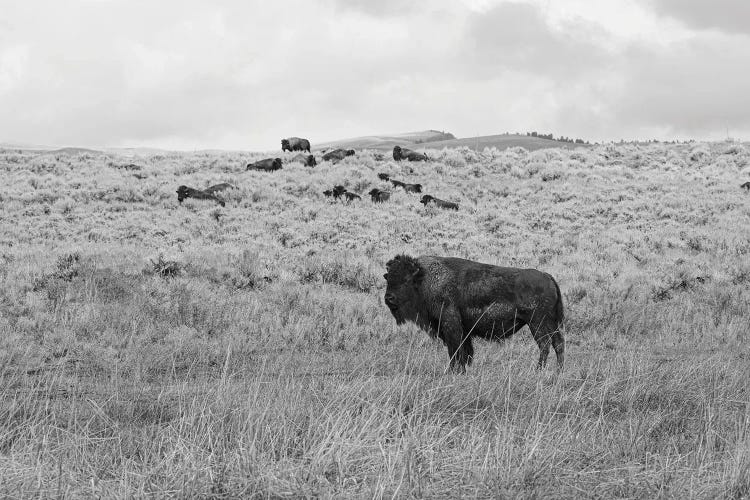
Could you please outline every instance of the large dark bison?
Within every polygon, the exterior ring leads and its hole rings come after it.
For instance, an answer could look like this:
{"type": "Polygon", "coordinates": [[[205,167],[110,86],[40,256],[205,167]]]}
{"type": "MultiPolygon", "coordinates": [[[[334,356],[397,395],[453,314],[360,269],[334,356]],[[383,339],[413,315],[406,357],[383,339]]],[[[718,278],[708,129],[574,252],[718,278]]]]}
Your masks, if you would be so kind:
{"type": "Polygon", "coordinates": [[[398,188],[399,187],[404,189],[405,191],[413,193],[421,193],[422,189],[422,184],[411,184],[400,181],[394,179],[390,179],[390,181],[394,187],[398,188]]]}
{"type": "Polygon", "coordinates": [[[434,203],[437,207],[441,208],[446,209],[458,210],[459,208],[458,204],[436,198],[430,195],[423,195],[420,202],[426,206],[429,203],[434,203]]]}
{"type": "Polygon", "coordinates": [[[227,189],[236,189],[234,188],[236,187],[231,184],[227,183],[222,183],[214,185],[213,185],[205,189],[204,192],[214,195],[219,192],[223,191],[227,189]]]}
{"type": "Polygon", "coordinates": [[[282,168],[282,160],[279,158],[269,158],[261,160],[248,164],[246,170],[273,171],[278,170],[282,168]]]}
{"type": "Polygon", "coordinates": [[[562,298],[558,285],[551,275],[532,269],[523,269],[495,266],[458,258],[429,256],[412,257],[405,255],[398,255],[387,263],[385,302],[399,325],[411,320],[433,337],[441,339],[448,349],[451,370],[462,374],[473,359],[472,336],[497,341],[512,335],[527,324],[540,350],[538,368],[546,364],[550,345],[555,349],[559,371],[564,365],[564,340],[561,330],[564,315],[562,298]]]}
{"type": "Polygon", "coordinates": [[[299,162],[305,166],[312,167],[316,167],[317,163],[314,156],[312,154],[306,155],[302,154],[298,154],[292,158],[291,158],[290,162],[299,162]]]}
{"type": "Polygon", "coordinates": [[[335,163],[342,160],[348,156],[351,156],[355,154],[355,151],[351,149],[350,150],[336,149],[326,153],[321,157],[325,161],[330,161],[335,163]]]}
{"type": "Polygon", "coordinates": [[[740,185],[740,187],[750,191],[750,181],[749,181],[740,185]]]}
{"type": "Polygon", "coordinates": [[[405,148],[403,148],[397,145],[393,149],[393,156],[394,160],[399,161],[403,160],[414,161],[430,161],[426,154],[421,153],[405,148]]]}
{"type": "Polygon", "coordinates": [[[225,202],[216,196],[210,193],[193,188],[183,185],[182,185],[177,188],[178,202],[182,203],[184,199],[188,198],[192,198],[200,200],[210,200],[214,201],[218,203],[223,207],[225,206],[225,202]]]}
{"type": "Polygon", "coordinates": [[[309,140],[303,138],[293,137],[288,138],[281,140],[282,151],[305,151],[310,152],[310,144],[309,140]]]}
{"type": "Polygon", "coordinates": [[[373,188],[368,194],[370,195],[373,202],[377,203],[381,203],[389,200],[391,192],[385,191],[375,188],[373,188]]]}

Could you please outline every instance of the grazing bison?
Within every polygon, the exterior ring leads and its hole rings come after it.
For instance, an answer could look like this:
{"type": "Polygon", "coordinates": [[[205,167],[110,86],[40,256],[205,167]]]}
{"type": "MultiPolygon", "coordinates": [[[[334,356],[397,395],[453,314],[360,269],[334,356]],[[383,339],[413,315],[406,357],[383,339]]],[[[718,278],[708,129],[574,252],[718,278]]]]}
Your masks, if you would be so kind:
{"type": "Polygon", "coordinates": [[[527,324],[540,350],[538,368],[543,367],[546,363],[550,345],[555,349],[558,371],[562,369],[564,361],[564,340],[561,330],[564,315],[562,297],[556,281],[548,274],[537,270],[494,266],[458,258],[429,256],[412,257],[405,255],[398,255],[387,263],[385,302],[398,324],[412,321],[432,336],[441,339],[448,349],[451,370],[462,374],[473,359],[472,337],[498,341],[512,335],[527,324]]]}
{"type": "Polygon", "coordinates": [[[458,204],[451,202],[442,200],[434,197],[430,195],[425,195],[421,198],[420,202],[426,206],[429,203],[433,203],[440,208],[447,209],[458,210],[459,208],[458,204]]]}
{"type": "Polygon", "coordinates": [[[368,193],[371,197],[372,201],[376,203],[381,203],[389,200],[391,192],[381,190],[376,188],[374,188],[368,193]]]}
{"type": "Polygon", "coordinates": [[[200,200],[212,200],[217,202],[223,207],[225,206],[225,202],[216,196],[210,193],[182,185],[177,188],[178,202],[180,203],[187,198],[192,198],[200,200]]]}
{"type": "Polygon", "coordinates": [[[322,157],[324,161],[330,161],[335,163],[342,160],[348,156],[351,156],[355,154],[354,150],[335,149],[335,150],[325,153],[322,157]]]}
{"type": "Polygon", "coordinates": [[[378,173],[377,175],[379,179],[387,182],[391,179],[390,178],[389,174],[383,173],[378,173]]]}
{"type": "Polygon", "coordinates": [[[301,138],[295,137],[291,137],[286,139],[281,139],[282,151],[305,151],[310,152],[310,144],[309,140],[301,138]]]}
{"type": "Polygon", "coordinates": [[[290,162],[298,162],[308,167],[315,167],[317,164],[314,156],[311,153],[310,155],[298,154],[291,159],[290,162]]]}
{"type": "Polygon", "coordinates": [[[391,179],[390,181],[394,187],[398,188],[399,187],[404,189],[405,191],[413,193],[421,193],[422,188],[422,184],[410,184],[402,182],[397,180],[391,179]]]}
{"type": "Polygon", "coordinates": [[[341,198],[343,196],[346,200],[348,202],[361,199],[359,195],[347,191],[343,185],[335,185],[331,191],[330,189],[331,196],[337,199],[341,198]]]}
{"type": "Polygon", "coordinates": [[[393,156],[394,160],[399,161],[403,160],[414,161],[428,161],[429,159],[426,154],[421,153],[405,148],[398,146],[394,146],[393,151],[393,156]]]}
{"type": "Polygon", "coordinates": [[[280,158],[269,158],[261,160],[248,164],[246,170],[274,171],[282,168],[282,162],[280,158]]]}
{"type": "Polygon", "coordinates": [[[222,183],[214,185],[213,185],[205,189],[204,192],[208,193],[212,195],[225,190],[228,189],[236,189],[234,188],[236,187],[231,184],[227,183],[222,183]]]}
{"type": "Polygon", "coordinates": [[[740,185],[740,187],[745,189],[749,191],[750,191],[750,181],[749,181],[740,185]]]}

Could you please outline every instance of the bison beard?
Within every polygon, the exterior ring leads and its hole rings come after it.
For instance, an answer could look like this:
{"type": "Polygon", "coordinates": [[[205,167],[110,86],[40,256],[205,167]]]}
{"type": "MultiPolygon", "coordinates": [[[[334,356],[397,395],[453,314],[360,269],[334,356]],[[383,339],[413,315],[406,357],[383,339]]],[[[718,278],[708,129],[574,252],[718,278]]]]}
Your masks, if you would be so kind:
{"type": "Polygon", "coordinates": [[[564,365],[564,340],[561,329],[564,316],[562,299],[558,285],[550,275],[536,270],[493,266],[463,259],[426,256],[415,258],[405,255],[398,255],[387,263],[385,302],[398,324],[411,321],[434,337],[440,338],[447,347],[451,369],[462,374],[473,359],[472,337],[478,337],[498,341],[512,335],[527,324],[540,350],[538,368],[544,367],[551,345],[555,351],[559,371],[564,365]]]}

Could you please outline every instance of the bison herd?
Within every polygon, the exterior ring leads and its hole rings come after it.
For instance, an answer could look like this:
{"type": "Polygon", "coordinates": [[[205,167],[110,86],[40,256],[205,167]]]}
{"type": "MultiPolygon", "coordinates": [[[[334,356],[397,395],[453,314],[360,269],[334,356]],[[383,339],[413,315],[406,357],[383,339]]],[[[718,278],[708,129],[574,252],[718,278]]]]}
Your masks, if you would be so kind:
{"type": "MultiPolygon", "coordinates": [[[[299,163],[308,167],[317,167],[316,157],[311,153],[311,148],[309,140],[297,137],[291,137],[281,140],[282,151],[301,151],[286,162],[293,163],[299,163]]],[[[224,202],[215,193],[234,186],[224,183],[201,190],[186,186],[179,186],[177,193],[180,204],[186,197],[201,200],[212,200],[224,206],[224,202]]],[[[246,171],[252,171],[272,172],[282,169],[284,163],[280,157],[260,159],[246,165],[246,171]]],[[[429,161],[428,155],[395,145],[393,149],[393,158],[397,161],[429,161]]],[[[348,191],[341,185],[337,185],[330,189],[323,191],[324,196],[343,201],[348,203],[362,199],[359,194],[348,191]]],[[[393,188],[403,189],[407,193],[422,193],[423,184],[415,183],[408,183],[391,178],[388,173],[379,173],[378,177],[381,181],[390,182],[393,188]]],[[[355,150],[335,149],[322,154],[322,160],[337,163],[348,157],[356,154],[355,150]]],[[[440,209],[458,210],[458,204],[440,199],[430,195],[423,195],[420,202],[425,205],[432,204],[440,209]]],[[[368,193],[373,203],[383,203],[388,201],[391,195],[391,191],[374,188],[368,193]]]]}

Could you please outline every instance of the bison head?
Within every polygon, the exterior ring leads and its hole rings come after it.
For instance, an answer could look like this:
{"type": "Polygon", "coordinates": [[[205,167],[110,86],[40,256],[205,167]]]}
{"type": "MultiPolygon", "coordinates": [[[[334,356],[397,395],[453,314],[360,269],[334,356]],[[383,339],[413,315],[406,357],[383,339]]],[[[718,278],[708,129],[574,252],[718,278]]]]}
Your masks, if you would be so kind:
{"type": "Polygon", "coordinates": [[[406,255],[398,255],[386,264],[387,273],[383,275],[387,282],[386,292],[384,298],[385,302],[395,319],[398,325],[403,324],[407,320],[416,320],[421,308],[421,298],[420,285],[424,276],[424,271],[415,259],[406,255]]]}
{"type": "Polygon", "coordinates": [[[423,195],[423,196],[420,201],[421,203],[426,205],[428,203],[431,201],[432,201],[433,197],[430,195],[423,195]]]}
{"type": "Polygon", "coordinates": [[[347,156],[351,156],[356,154],[355,150],[351,149],[347,150],[345,152],[346,157],[347,156]]]}
{"type": "Polygon", "coordinates": [[[393,151],[393,156],[394,160],[399,161],[401,160],[402,156],[402,151],[401,147],[397,145],[398,146],[394,146],[393,151]]]}
{"type": "Polygon", "coordinates": [[[282,151],[288,151],[286,150],[292,151],[290,144],[288,139],[282,139],[281,142],[282,147],[282,151]]]}
{"type": "Polygon", "coordinates": [[[282,168],[282,162],[281,158],[275,158],[273,161],[272,166],[273,164],[273,168],[277,170],[282,168]]]}
{"type": "Polygon", "coordinates": [[[412,187],[413,192],[417,193],[421,193],[422,191],[422,185],[418,183],[417,184],[413,184],[412,187]]]}

